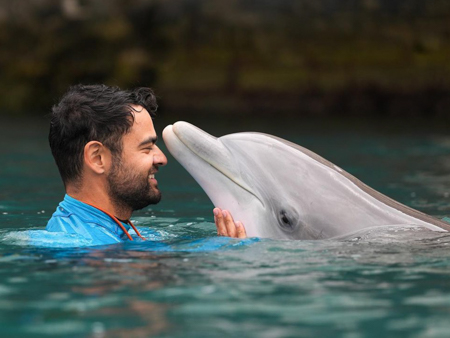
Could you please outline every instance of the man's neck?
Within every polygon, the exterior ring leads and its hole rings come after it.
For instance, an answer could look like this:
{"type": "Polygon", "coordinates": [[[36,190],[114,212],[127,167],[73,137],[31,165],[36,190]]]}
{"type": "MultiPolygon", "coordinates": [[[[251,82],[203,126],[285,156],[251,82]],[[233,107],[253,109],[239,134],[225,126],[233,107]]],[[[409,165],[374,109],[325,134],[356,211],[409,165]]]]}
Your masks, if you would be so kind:
{"type": "Polygon", "coordinates": [[[127,220],[131,217],[132,213],[131,208],[121,205],[118,203],[113,201],[110,197],[104,190],[92,188],[88,189],[82,189],[84,188],[77,189],[73,187],[67,186],[66,188],[66,192],[69,196],[74,198],[84,203],[89,204],[98,208],[106,211],[121,220],[127,220]]]}

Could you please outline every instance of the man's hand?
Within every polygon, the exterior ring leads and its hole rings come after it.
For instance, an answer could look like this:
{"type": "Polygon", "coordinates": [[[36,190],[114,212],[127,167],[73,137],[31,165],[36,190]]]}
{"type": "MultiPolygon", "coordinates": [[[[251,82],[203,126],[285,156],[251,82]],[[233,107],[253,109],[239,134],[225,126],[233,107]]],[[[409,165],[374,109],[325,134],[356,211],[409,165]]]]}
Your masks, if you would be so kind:
{"type": "Polygon", "coordinates": [[[224,236],[238,238],[246,238],[246,232],[243,224],[239,221],[235,222],[234,221],[230,213],[226,210],[222,210],[219,208],[214,208],[213,212],[214,214],[214,218],[217,229],[218,236],[224,236]]]}

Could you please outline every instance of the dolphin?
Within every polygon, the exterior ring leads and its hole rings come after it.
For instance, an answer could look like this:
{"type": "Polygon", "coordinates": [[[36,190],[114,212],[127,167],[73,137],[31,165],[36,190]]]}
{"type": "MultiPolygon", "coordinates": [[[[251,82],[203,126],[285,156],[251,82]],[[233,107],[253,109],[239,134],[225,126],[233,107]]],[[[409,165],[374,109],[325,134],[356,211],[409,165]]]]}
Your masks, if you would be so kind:
{"type": "Polygon", "coordinates": [[[208,195],[214,205],[229,210],[235,219],[243,222],[249,237],[257,237],[279,239],[299,239],[304,240],[333,238],[381,226],[397,226],[415,225],[437,231],[450,231],[450,224],[406,206],[374,190],[347,172],[311,151],[298,145],[271,135],[253,132],[246,132],[227,135],[217,138],[189,123],[180,121],[166,127],[163,131],[163,138],[169,151],[194,178],[208,195]]]}

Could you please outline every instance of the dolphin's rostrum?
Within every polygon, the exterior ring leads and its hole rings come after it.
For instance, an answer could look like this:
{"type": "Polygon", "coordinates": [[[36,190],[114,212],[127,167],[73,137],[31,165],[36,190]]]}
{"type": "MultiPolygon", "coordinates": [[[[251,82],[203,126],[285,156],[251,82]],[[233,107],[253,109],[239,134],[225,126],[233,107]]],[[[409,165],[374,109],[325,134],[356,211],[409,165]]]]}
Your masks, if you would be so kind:
{"type": "Polygon", "coordinates": [[[216,138],[187,122],[177,122],[166,127],[163,132],[163,137],[169,151],[196,180],[205,191],[215,206],[230,210],[235,219],[244,222],[248,236],[285,239],[322,239],[335,237],[378,226],[417,225],[436,231],[450,231],[449,224],[399,203],[365,185],[356,178],[318,155],[300,146],[277,137],[260,133],[238,133],[216,138]]]}

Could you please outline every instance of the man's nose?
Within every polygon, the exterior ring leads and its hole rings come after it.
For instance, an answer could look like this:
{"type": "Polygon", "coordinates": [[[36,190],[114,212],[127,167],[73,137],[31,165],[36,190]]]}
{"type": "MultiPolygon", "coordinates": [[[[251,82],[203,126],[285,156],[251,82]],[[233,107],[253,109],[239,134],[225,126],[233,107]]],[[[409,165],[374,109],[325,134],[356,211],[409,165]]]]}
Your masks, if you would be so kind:
{"type": "Polygon", "coordinates": [[[167,164],[167,159],[163,152],[155,145],[155,153],[153,159],[154,165],[163,166],[167,164]]]}

